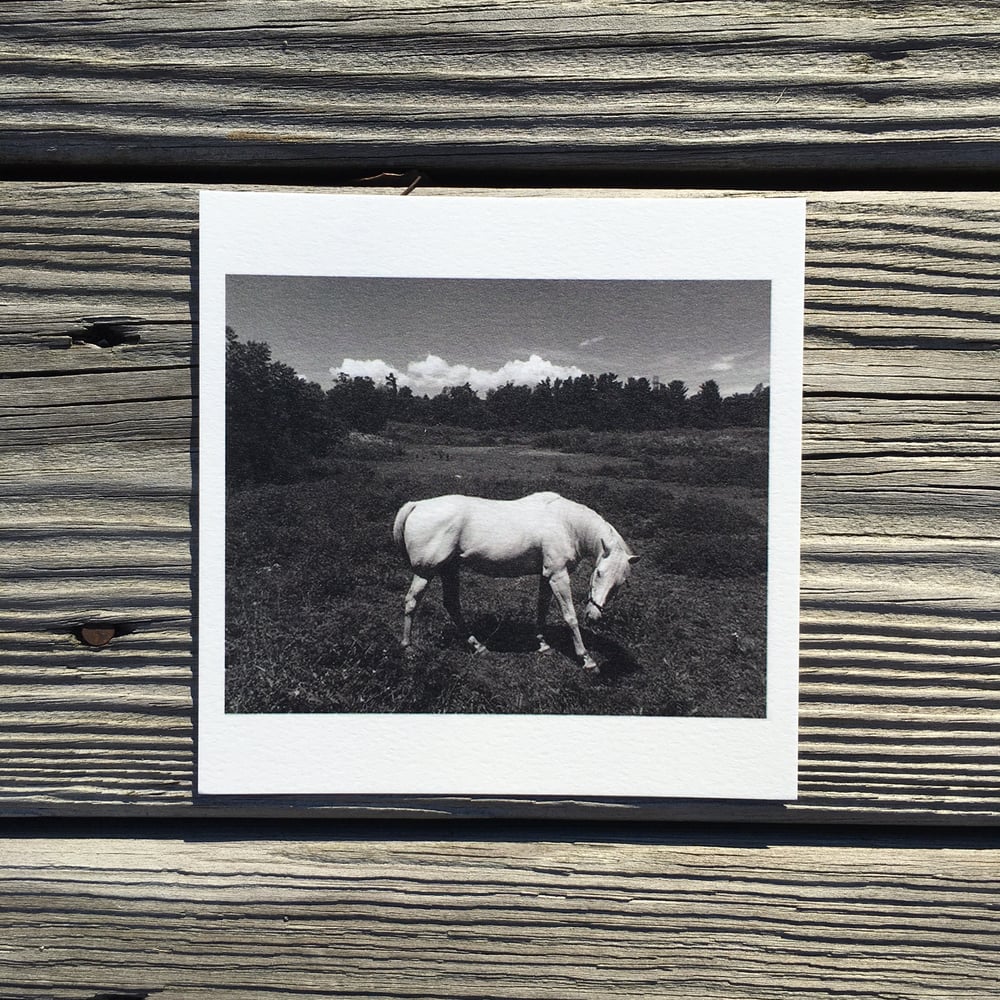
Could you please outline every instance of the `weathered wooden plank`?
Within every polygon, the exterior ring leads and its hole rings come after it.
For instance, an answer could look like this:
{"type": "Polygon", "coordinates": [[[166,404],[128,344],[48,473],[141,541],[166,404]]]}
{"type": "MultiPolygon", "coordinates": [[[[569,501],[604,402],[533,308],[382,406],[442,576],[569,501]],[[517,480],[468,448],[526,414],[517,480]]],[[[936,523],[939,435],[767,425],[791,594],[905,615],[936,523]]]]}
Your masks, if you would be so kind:
{"type": "Polygon", "coordinates": [[[810,355],[810,372],[804,388],[807,393],[838,393],[861,397],[866,394],[913,397],[944,394],[967,398],[992,399],[1000,406],[1000,351],[990,361],[989,352],[947,351],[943,349],[879,349],[867,347],[864,372],[858,371],[856,354],[850,348],[826,349],[812,348],[810,355]]]}
{"type": "MultiPolygon", "coordinates": [[[[926,599],[928,606],[890,611],[892,595],[883,593],[881,608],[865,593],[841,603],[827,598],[811,611],[807,593],[803,630],[799,804],[787,807],[700,803],[642,804],[641,816],[851,820],[894,815],[921,822],[981,822],[995,816],[1000,758],[995,738],[997,712],[995,620],[992,597],[984,597],[980,616],[926,599]]],[[[4,647],[5,727],[1,800],[13,811],[127,811],[191,808],[190,635],[153,621],[105,649],[91,651],[63,633],[8,634],[4,647]]],[[[568,800],[533,804],[453,798],[438,800],[384,800],[375,806],[393,815],[421,814],[500,815],[537,809],[544,815],[639,815],[634,801],[597,806],[568,800]]],[[[195,810],[280,812],[283,803],[199,801],[195,810]]],[[[338,800],[348,814],[365,815],[371,811],[358,800],[338,800]]],[[[901,585],[896,596],[914,604],[911,588],[901,585]]],[[[284,800],[285,805],[315,808],[303,800],[284,800]]]]}
{"type": "Polygon", "coordinates": [[[922,3],[878,11],[863,3],[737,5],[723,0],[680,4],[521,2],[492,6],[426,1],[420,4],[290,2],[221,4],[210,0],[168,5],[71,0],[53,17],[50,4],[27,0],[0,12],[0,64],[3,68],[5,105],[1,134],[7,167],[238,168],[309,172],[314,178],[416,166],[453,176],[471,172],[560,170],[563,177],[603,170],[660,177],[683,171],[896,170],[992,171],[1000,134],[995,117],[997,23],[992,5],[922,3]]]}
{"type": "MultiPolygon", "coordinates": [[[[880,376],[916,377],[913,350],[982,351],[979,379],[991,379],[998,345],[997,268],[1000,256],[995,237],[997,210],[994,196],[983,193],[826,193],[809,195],[807,270],[807,350],[818,350],[862,344],[885,351],[871,356],[880,376]],[[900,367],[891,369],[893,354],[899,353],[900,367]]],[[[0,246],[7,314],[0,318],[4,350],[48,342],[64,347],[67,335],[85,331],[84,317],[131,317],[142,338],[173,341],[181,356],[191,348],[182,330],[170,330],[158,324],[191,321],[193,309],[191,267],[196,262],[194,236],[197,227],[196,188],[180,185],[30,184],[0,185],[0,226],[22,232],[37,250],[29,260],[15,244],[0,246]],[[128,257],[109,262],[109,247],[116,248],[138,230],[142,235],[128,257]],[[66,241],[67,232],[77,233],[78,240],[66,241]]],[[[92,368],[93,348],[82,346],[53,354],[67,371],[75,358],[92,368]]],[[[579,191],[506,191],[513,198],[545,194],[571,196],[579,191]]],[[[666,197],[712,193],[659,192],[666,197]]],[[[418,189],[414,196],[434,196],[432,189],[418,189]]],[[[834,386],[816,385],[812,391],[834,391],[834,386]]],[[[27,357],[19,351],[11,360],[23,364],[27,357]]],[[[125,347],[114,349],[126,357],[136,353],[125,347]]],[[[635,197],[645,192],[628,191],[616,193],[635,197]]],[[[844,355],[825,354],[834,364],[844,355]]],[[[4,370],[13,370],[3,354],[4,370]]],[[[599,197],[612,192],[585,192],[599,197]]]]}
{"type": "MultiPolygon", "coordinates": [[[[996,430],[997,421],[993,406],[982,400],[929,397],[911,401],[874,398],[855,399],[824,396],[805,399],[803,419],[805,427],[804,456],[810,458],[833,454],[933,455],[994,455],[1000,443],[996,430]]],[[[927,369],[935,371],[934,354],[925,357],[927,369]]]]}
{"type": "Polygon", "coordinates": [[[900,535],[927,538],[997,537],[996,512],[996,490],[992,487],[981,489],[970,488],[924,487],[918,484],[894,489],[888,489],[861,481],[856,488],[847,488],[842,492],[826,489],[820,494],[805,493],[803,500],[803,537],[812,537],[815,532],[849,536],[856,535],[860,527],[867,534],[889,537],[900,535]]]}
{"type": "Polygon", "coordinates": [[[0,335],[5,343],[0,348],[0,370],[8,376],[24,377],[34,375],[54,376],[108,371],[110,358],[114,371],[121,371],[130,367],[149,371],[189,366],[193,363],[191,322],[158,324],[139,321],[126,327],[135,342],[116,343],[103,347],[96,343],[103,335],[104,326],[81,322],[64,322],[51,332],[36,329],[29,332],[6,330],[0,335]]]}
{"type": "Polygon", "coordinates": [[[190,495],[192,457],[189,446],[183,442],[167,440],[163,442],[143,440],[131,446],[117,445],[112,452],[104,450],[99,430],[94,430],[88,440],[76,440],[72,444],[44,446],[25,450],[18,458],[8,451],[8,464],[0,469],[0,491],[7,496],[31,497],[43,491],[49,495],[115,497],[123,500],[122,513],[127,512],[128,499],[132,496],[163,495],[167,496],[190,495]],[[35,478],[25,472],[30,469],[35,478]]]}
{"type": "MultiPolygon", "coordinates": [[[[0,419],[15,418],[17,423],[30,424],[46,409],[95,404],[110,406],[145,401],[157,403],[192,399],[192,374],[190,366],[179,366],[166,369],[113,371],[101,370],[79,374],[67,373],[54,376],[52,372],[41,376],[19,375],[16,393],[0,404],[0,419]]],[[[113,364],[113,357],[106,360],[113,364]]]]}
{"type": "Polygon", "coordinates": [[[286,828],[179,830],[154,837],[137,829],[54,840],[8,832],[0,877],[5,903],[4,995],[74,1000],[123,995],[246,997],[279,991],[282,996],[489,997],[731,997],[735,1000],[842,995],[883,1000],[991,996],[1000,986],[996,963],[997,918],[993,907],[1000,861],[996,846],[976,839],[900,837],[793,841],[772,831],[726,836],[705,829],[654,834],[592,826],[582,842],[540,827],[490,829],[488,840],[418,824],[406,840],[390,840],[367,826],[332,840],[329,831],[293,833],[286,828]]]}
{"type": "MultiPolygon", "coordinates": [[[[995,738],[997,704],[991,623],[949,613],[851,613],[827,609],[822,615],[807,613],[803,634],[800,802],[790,807],[685,803],[608,803],[602,806],[565,800],[532,804],[456,798],[437,800],[383,800],[375,805],[390,814],[495,815],[536,809],[543,815],[667,816],[855,820],[896,815],[923,822],[978,822],[995,815],[996,777],[1000,764],[995,738]]],[[[191,807],[190,635],[153,626],[115,640],[113,648],[91,651],[73,639],[48,632],[7,637],[4,644],[5,726],[1,741],[3,762],[2,799],[11,811],[91,811],[119,813],[191,807]]],[[[304,800],[201,802],[195,810],[277,812],[285,805],[311,806],[304,800]]],[[[358,816],[370,811],[359,800],[340,800],[333,805],[358,816]]]]}
{"type": "Polygon", "coordinates": [[[988,194],[821,194],[810,198],[807,264],[806,414],[804,423],[801,798],[796,805],[547,801],[537,803],[465,799],[339,801],[321,808],[303,800],[212,802],[192,797],[191,603],[192,249],[197,220],[194,188],[178,186],[13,184],[0,188],[0,225],[20,235],[10,243],[0,240],[7,308],[0,324],[0,363],[8,376],[0,412],[0,486],[6,505],[0,674],[8,692],[0,744],[0,808],[9,813],[280,812],[288,807],[353,815],[535,815],[954,823],[995,822],[998,815],[996,584],[996,232],[1000,214],[988,194]],[[91,619],[129,627],[106,648],[86,648],[72,632],[91,619]],[[127,330],[133,341],[101,348],[81,341],[105,329],[127,330]]]}

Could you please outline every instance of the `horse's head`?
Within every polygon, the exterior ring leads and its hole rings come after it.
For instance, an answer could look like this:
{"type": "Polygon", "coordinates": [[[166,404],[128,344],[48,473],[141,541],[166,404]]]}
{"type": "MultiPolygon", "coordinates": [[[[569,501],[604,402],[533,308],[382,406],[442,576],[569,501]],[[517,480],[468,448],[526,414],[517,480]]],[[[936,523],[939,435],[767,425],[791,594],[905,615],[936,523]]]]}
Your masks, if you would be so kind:
{"type": "Polygon", "coordinates": [[[620,585],[626,581],[631,570],[631,564],[639,558],[619,537],[609,540],[601,539],[601,548],[591,576],[589,593],[585,613],[588,621],[597,621],[602,615],[604,609],[620,585]]]}

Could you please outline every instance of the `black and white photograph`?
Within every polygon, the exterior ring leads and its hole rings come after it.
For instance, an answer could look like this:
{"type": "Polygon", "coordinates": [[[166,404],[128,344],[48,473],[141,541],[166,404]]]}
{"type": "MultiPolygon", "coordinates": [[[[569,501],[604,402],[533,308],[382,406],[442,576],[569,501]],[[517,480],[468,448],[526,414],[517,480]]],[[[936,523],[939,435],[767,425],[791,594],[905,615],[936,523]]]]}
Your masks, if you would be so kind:
{"type": "MultiPolygon", "coordinates": [[[[484,243],[481,273],[370,273],[371,229],[363,232],[360,273],[259,267],[241,243],[241,266],[208,277],[215,296],[212,354],[203,346],[203,396],[211,396],[212,485],[214,586],[203,598],[215,644],[202,669],[212,673],[215,709],[239,726],[272,717],[351,727],[377,719],[378,733],[458,719],[478,733],[486,720],[508,720],[542,735],[561,717],[586,732],[587,720],[767,720],[778,703],[775,630],[788,627],[775,606],[776,579],[796,576],[769,533],[793,515],[788,494],[773,490],[774,462],[773,368],[785,325],[776,321],[775,277],[725,273],[633,273],[612,255],[612,267],[551,268],[552,249],[526,237],[491,205],[517,267],[488,272],[500,239],[484,243]]],[[[439,237],[444,261],[463,253],[463,199],[435,199],[445,211],[439,237]]],[[[672,232],[666,227],[636,236],[675,244],[681,261],[700,230],[672,232]]],[[[410,210],[368,197],[378,225],[410,210]]],[[[577,234],[590,264],[601,250],[590,229],[577,234]]],[[[470,230],[482,224],[483,199],[467,199],[470,230]]],[[[573,203],[555,202],[573,240],[573,203]]],[[[634,220],[635,201],[623,203],[623,215],[634,220]]],[[[337,239],[337,198],[329,236],[337,239]]],[[[625,223],[620,256],[633,235],[625,223]]]]}
{"type": "Polygon", "coordinates": [[[770,283],[759,281],[625,281],[288,277],[233,275],[227,280],[226,437],[226,707],[229,712],[394,712],[761,717],[765,714],[770,283]]]}

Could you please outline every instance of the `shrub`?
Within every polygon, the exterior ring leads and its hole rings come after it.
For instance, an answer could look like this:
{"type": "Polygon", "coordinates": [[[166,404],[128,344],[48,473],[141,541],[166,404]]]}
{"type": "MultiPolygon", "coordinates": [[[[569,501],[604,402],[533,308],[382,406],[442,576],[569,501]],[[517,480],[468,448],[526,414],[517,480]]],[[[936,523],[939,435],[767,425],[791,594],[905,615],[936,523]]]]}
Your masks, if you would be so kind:
{"type": "Polygon", "coordinates": [[[677,535],[668,541],[661,542],[653,548],[652,557],[657,565],[668,572],[681,576],[716,579],[751,576],[765,573],[767,563],[767,550],[765,537],[759,535],[737,536],[713,535],[677,535]]]}
{"type": "Polygon", "coordinates": [[[536,436],[534,442],[536,447],[569,452],[591,453],[597,450],[596,435],[582,428],[568,430],[553,430],[542,433],[536,436]]]}
{"type": "Polygon", "coordinates": [[[351,431],[341,446],[338,450],[338,456],[361,460],[384,460],[402,457],[407,453],[401,442],[375,434],[356,431],[351,431]]]}
{"type": "Polygon", "coordinates": [[[732,454],[664,462],[649,455],[642,456],[642,466],[645,476],[650,479],[702,486],[744,486],[764,489],[768,484],[768,455],[751,452],[740,452],[732,454]]]}

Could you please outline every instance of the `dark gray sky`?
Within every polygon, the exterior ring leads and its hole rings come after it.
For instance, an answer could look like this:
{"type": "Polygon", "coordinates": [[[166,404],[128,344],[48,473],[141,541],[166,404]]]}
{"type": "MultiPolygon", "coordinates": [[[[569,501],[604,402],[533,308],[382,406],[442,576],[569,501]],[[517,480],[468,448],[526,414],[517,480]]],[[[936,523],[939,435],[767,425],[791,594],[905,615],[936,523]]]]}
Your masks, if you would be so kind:
{"type": "Polygon", "coordinates": [[[770,282],[761,281],[663,281],[362,278],[232,275],[227,277],[227,322],[243,340],[264,340],[272,347],[272,357],[291,366],[302,376],[329,388],[342,366],[351,374],[371,374],[379,381],[390,368],[417,392],[437,392],[444,385],[470,381],[478,390],[510,380],[532,384],[539,379],[588,372],[685,380],[693,394],[705,379],[715,378],[724,394],[751,389],[758,382],[769,383],[770,282]]]}

